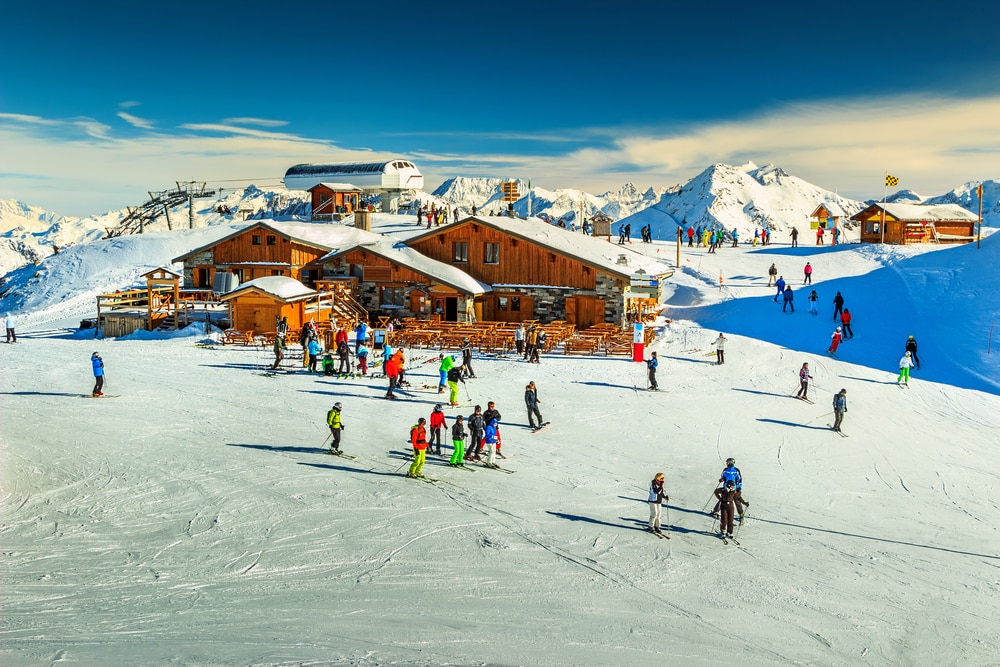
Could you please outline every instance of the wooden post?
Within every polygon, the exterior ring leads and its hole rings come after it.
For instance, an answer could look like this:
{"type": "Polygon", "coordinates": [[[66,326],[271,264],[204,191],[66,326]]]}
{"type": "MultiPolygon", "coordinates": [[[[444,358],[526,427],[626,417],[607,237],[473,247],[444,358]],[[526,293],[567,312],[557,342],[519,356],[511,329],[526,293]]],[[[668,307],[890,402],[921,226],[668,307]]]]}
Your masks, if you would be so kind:
{"type": "Polygon", "coordinates": [[[677,238],[676,245],[676,267],[679,271],[680,268],[681,256],[681,246],[682,248],[680,228],[678,228],[677,238]]]}

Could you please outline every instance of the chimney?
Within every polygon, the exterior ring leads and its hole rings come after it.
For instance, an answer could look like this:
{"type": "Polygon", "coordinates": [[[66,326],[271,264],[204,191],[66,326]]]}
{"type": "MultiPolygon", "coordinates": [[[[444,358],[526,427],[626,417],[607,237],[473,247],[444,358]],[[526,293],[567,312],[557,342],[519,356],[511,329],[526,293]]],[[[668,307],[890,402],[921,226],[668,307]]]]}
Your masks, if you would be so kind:
{"type": "Polygon", "coordinates": [[[617,264],[622,265],[627,265],[628,263],[628,259],[626,255],[624,254],[620,254],[622,255],[619,255],[617,260],[617,264]]]}

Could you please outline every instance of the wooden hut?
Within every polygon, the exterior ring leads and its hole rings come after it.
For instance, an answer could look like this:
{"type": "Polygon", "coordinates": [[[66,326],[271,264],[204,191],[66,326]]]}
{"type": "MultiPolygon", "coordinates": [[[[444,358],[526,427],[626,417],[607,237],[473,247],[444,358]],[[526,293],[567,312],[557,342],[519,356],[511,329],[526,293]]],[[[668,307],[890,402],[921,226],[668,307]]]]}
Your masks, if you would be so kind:
{"type": "Polygon", "coordinates": [[[850,218],[861,224],[861,242],[866,243],[908,244],[933,242],[940,243],[967,243],[974,240],[975,226],[979,219],[976,215],[956,204],[937,204],[931,205],[900,203],[874,203],[850,218]]]}
{"type": "Polygon", "coordinates": [[[819,204],[809,217],[810,228],[815,230],[821,227],[825,229],[833,229],[841,226],[848,218],[847,214],[838,204],[831,202],[824,202],[819,204]]]}
{"type": "Polygon", "coordinates": [[[343,183],[320,183],[307,190],[311,194],[312,204],[311,219],[315,221],[325,221],[340,220],[345,216],[352,214],[359,206],[360,199],[364,191],[354,185],[343,183]]]}
{"type": "Polygon", "coordinates": [[[298,330],[311,319],[317,322],[328,322],[332,311],[332,293],[314,290],[294,279],[284,276],[269,276],[252,280],[221,296],[222,301],[229,303],[233,329],[243,332],[249,332],[251,336],[275,332],[278,320],[287,316],[289,330],[298,330]]]}

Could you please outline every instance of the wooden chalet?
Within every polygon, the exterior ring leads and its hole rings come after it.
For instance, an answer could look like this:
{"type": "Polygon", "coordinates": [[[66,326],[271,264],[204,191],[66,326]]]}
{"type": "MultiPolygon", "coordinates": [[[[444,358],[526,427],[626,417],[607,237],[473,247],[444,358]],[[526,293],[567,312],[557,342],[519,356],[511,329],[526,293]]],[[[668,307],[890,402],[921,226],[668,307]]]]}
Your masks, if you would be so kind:
{"type": "Polygon", "coordinates": [[[967,243],[974,240],[975,226],[979,219],[976,215],[956,204],[937,204],[931,205],[900,203],[874,203],[850,218],[861,224],[861,242],[866,243],[908,244],[933,242],[940,243],[967,243]]]}
{"type": "MultiPolygon", "coordinates": [[[[476,319],[514,322],[527,320],[564,321],[581,328],[604,322],[622,323],[626,321],[627,301],[632,276],[639,268],[658,281],[672,274],[672,270],[664,264],[623,247],[547,224],[539,219],[521,219],[498,216],[475,216],[410,237],[406,244],[423,255],[461,270],[477,280],[490,286],[492,291],[476,299],[476,319]]],[[[644,298],[658,298],[659,294],[645,294],[644,298]]]]}
{"type": "Polygon", "coordinates": [[[825,229],[833,229],[841,226],[848,218],[846,212],[837,204],[833,202],[823,202],[810,214],[809,219],[811,229],[815,230],[821,227],[825,229]]]}
{"type": "Polygon", "coordinates": [[[326,221],[341,220],[344,216],[352,214],[359,206],[360,199],[364,192],[362,189],[350,184],[342,183],[320,183],[308,189],[311,196],[311,219],[315,221],[326,221]]]}
{"type": "Polygon", "coordinates": [[[254,279],[221,296],[220,300],[229,304],[233,329],[253,335],[274,332],[278,321],[283,317],[287,317],[289,330],[298,330],[311,319],[317,322],[328,322],[333,312],[333,298],[330,292],[313,290],[292,278],[284,276],[269,276],[254,279]]]}

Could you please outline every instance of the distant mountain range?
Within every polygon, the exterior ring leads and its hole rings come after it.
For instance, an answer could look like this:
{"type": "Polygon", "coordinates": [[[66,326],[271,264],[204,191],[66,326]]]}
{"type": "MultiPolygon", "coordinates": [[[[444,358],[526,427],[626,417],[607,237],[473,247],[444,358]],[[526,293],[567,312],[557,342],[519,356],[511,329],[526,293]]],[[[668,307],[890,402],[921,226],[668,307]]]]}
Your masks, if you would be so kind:
{"type": "MultiPolygon", "coordinates": [[[[672,238],[678,225],[720,227],[752,236],[754,228],[766,225],[780,235],[794,225],[805,226],[809,216],[821,202],[838,205],[849,217],[870,203],[848,199],[792,176],[773,164],[760,167],[750,162],[740,166],[714,164],[681,186],[641,191],[629,182],[617,190],[597,195],[574,189],[549,190],[535,186],[529,190],[527,181],[519,181],[522,196],[513,206],[519,216],[532,215],[572,225],[601,212],[615,220],[629,223],[636,236],[640,227],[649,224],[656,239],[672,238]]],[[[0,275],[54,253],[54,248],[101,238],[128,214],[128,208],[84,218],[63,216],[10,199],[0,201],[0,275]]],[[[192,216],[185,205],[170,210],[169,225],[172,229],[228,224],[243,219],[275,218],[280,219],[306,218],[309,213],[308,193],[261,189],[251,186],[216,199],[196,199],[192,216]],[[231,214],[218,213],[227,206],[231,214]]],[[[448,180],[432,192],[416,192],[413,198],[419,202],[458,207],[461,214],[470,214],[473,206],[486,213],[503,210],[501,186],[505,179],[456,177],[448,180]]],[[[908,190],[896,191],[887,201],[922,203],[956,203],[975,213],[978,209],[977,182],[968,182],[943,195],[928,198],[908,190]]],[[[1000,228],[1000,180],[986,180],[984,186],[984,225],[1000,228]]],[[[157,231],[168,230],[168,216],[162,215],[146,229],[157,231]]]]}

